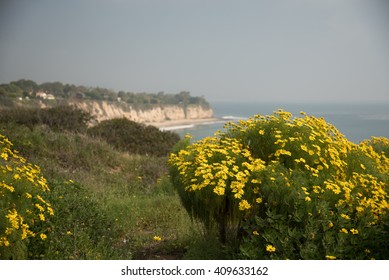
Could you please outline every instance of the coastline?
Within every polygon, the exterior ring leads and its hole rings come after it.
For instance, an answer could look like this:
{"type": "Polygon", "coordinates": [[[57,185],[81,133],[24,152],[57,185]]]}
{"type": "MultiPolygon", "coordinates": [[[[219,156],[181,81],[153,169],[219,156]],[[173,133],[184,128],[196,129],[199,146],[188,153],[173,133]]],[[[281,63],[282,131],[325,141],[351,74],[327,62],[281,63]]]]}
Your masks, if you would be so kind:
{"type": "Polygon", "coordinates": [[[160,129],[161,130],[175,130],[184,128],[193,127],[197,125],[216,123],[222,123],[228,121],[228,120],[221,118],[212,117],[212,118],[190,119],[171,120],[167,120],[162,122],[148,122],[144,124],[147,125],[151,125],[156,127],[160,129]]]}

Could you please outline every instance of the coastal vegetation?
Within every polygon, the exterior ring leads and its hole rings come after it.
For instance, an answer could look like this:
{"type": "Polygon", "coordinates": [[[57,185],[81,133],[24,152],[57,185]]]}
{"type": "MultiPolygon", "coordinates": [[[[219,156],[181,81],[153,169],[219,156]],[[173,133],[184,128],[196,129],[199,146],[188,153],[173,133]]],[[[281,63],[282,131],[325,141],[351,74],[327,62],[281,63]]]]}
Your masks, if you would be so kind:
{"type": "Polygon", "coordinates": [[[0,123],[11,123],[26,126],[32,130],[35,126],[46,126],[52,130],[59,131],[86,132],[88,126],[93,119],[90,113],[84,111],[73,106],[66,105],[64,106],[59,106],[52,108],[37,108],[26,107],[8,108],[0,110],[0,123]]]}
{"type": "Polygon", "coordinates": [[[203,225],[207,235],[217,236],[222,243],[234,248],[238,258],[249,259],[387,259],[389,255],[389,156],[388,152],[389,142],[387,138],[373,138],[357,145],[349,141],[333,126],[318,118],[302,113],[302,116],[293,118],[290,113],[280,110],[269,116],[256,115],[248,120],[226,125],[226,130],[213,137],[209,137],[192,144],[187,140],[181,143],[179,149],[172,153],[169,160],[173,182],[189,215],[203,225]]]}
{"type": "Polygon", "coordinates": [[[5,84],[0,84],[0,104],[7,107],[19,105],[30,106],[36,106],[39,102],[50,105],[54,105],[63,104],[64,101],[75,100],[88,100],[116,102],[128,104],[135,108],[142,108],[159,105],[179,105],[181,106],[198,105],[208,109],[210,105],[203,97],[192,97],[188,91],[182,91],[176,94],[169,94],[162,92],[155,93],[115,91],[114,90],[98,87],[77,86],[72,84],[64,84],[60,82],[47,82],[39,84],[31,80],[20,79],[22,80],[15,81],[5,84]]]}
{"type": "Polygon", "coordinates": [[[180,140],[180,137],[175,133],[168,131],[161,131],[157,128],[153,126],[147,126],[124,118],[119,119],[104,120],[95,126],[88,129],[88,134],[94,137],[98,137],[106,141],[118,150],[126,151],[132,154],[152,155],[159,156],[166,156],[169,152],[174,144],[180,140]]]}
{"type": "MultiPolygon", "coordinates": [[[[1,145],[1,157],[0,192],[1,200],[0,237],[2,242],[0,248],[0,259],[111,259],[156,258],[165,254],[180,257],[185,248],[192,240],[192,227],[189,219],[172,188],[167,176],[166,155],[137,154],[115,148],[100,137],[94,137],[87,132],[85,123],[79,123],[79,127],[84,129],[71,130],[67,125],[61,128],[41,122],[22,123],[23,117],[15,117],[19,122],[4,117],[0,123],[1,145]],[[38,196],[50,205],[53,215],[42,212],[31,204],[38,196]],[[47,191],[41,190],[34,185],[44,181],[47,186],[47,191]],[[25,223],[31,232],[27,237],[23,229],[25,223]],[[158,235],[161,239],[158,243],[153,238],[158,235]],[[18,160],[25,161],[26,169],[18,160]],[[26,217],[27,210],[32,212],[26,217]]],[[[153,131],[156,148],[167,143],[158,143],[158,139],[164,140],[153,131]]],[[[56,118],[66,118],[66,114],[57,113],[56,118]]],[[[83,115],[85,113],[76,109],[71,113],[83,115]]],[[[24,116],[28,113],[19,110],[20,114],[24,116]]],[[[65,123],[58,119],[56,123],[65,123]]]]}
{"type": "Polygon", "coordinates": [[[0,111],[0,259],[290,259],[388,259],[389,204],[389,140],[385,138],[372,138],[359,144],[352,144],[334,127],[323,120],[310,116],[294,117],[281,110],[270,116],[256,116],[246,121],[227,124],[224,131],[214,136],[194,142],[188,137],[179,141],[178,136],[123,119],[114,119],[89,127],[90,115],[72,106],[46,109],[21,108],[11,111],[0,111]]]}

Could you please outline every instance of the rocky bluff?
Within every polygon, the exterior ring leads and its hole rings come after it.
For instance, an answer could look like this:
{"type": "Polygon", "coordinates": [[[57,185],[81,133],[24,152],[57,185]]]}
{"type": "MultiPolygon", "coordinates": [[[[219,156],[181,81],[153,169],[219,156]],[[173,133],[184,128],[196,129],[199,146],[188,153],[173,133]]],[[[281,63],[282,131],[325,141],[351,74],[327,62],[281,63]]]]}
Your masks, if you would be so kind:
{"type": "Polygon", "coordinates": [[[146,123],[164,122],[171,120],[197,119],[212,118],[213,116],[213,111],[210,107],[192,104],[186,105],[151,105],[140,107],[134,107],[129,104],[125,103],[106,101],[84,100],[82,101],[70,102],[70,104],[75,106],[92,114],[98,122],[109,119],[124,117],[137,122],[146,123]]]}

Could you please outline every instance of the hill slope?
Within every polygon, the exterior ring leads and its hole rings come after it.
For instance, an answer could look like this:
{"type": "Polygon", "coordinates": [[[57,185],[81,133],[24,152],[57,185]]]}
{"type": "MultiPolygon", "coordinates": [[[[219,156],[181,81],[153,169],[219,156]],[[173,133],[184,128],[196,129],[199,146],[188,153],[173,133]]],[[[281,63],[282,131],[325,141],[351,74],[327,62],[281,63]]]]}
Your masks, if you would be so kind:
{"type": "MultiPolygon", "coordinates": [[[[46,239],[32,238],[26,243],[26,247],[13,251],[12,258],[45,259],[105,259],[158,258],[178,258],[182,256],[192,239],[190,219],[184,210],[167,177],[166,157],[160,157],[141,155],[133,155],[116,150],[104,141],[79,133],[64,131],[54,131],[43,125],[38,125],[31,128],[21,125],[0,123],[0,134],[5,135],[13,144],[13,148],[30,163],[39,165],[51,191],[42,196],[52,205],[55,214],[47,222],[50,226],[46,239]],[[154,235],[162,238],[163,242],[155,242],[154,235]]],[[[38,222],[33,232],[41,232],[38,222]]]]}

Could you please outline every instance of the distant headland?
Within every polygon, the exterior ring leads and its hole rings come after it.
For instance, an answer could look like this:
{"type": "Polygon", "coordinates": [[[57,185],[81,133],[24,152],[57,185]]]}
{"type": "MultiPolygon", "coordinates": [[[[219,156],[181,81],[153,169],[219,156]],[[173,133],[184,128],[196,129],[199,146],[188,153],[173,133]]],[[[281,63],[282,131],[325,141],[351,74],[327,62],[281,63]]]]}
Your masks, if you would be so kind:
{"type": "Polygon", "coordinates": [[[60,82],[47,82],[39,84],[31,80],[20,79],[20,80],[0,85],[0,108],[25,107],[38,107],[43,108],[64,105],[72,105],[88,112],[99,122],[108,119],[124,117],[137,122],[163,127],[171,123],[178,123],[205,122],[213,119],[213,111],[210,105],[204,97],[192,97],[188,91],[182,91],[176,94],[167,94],[163,92],[153,93],[147,93],[143,92],[139,93],[119,91],[98,87],[77,86],[72,84],[64,84],[60,82]]]}

